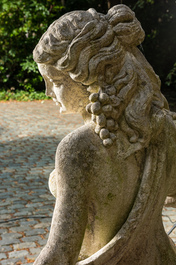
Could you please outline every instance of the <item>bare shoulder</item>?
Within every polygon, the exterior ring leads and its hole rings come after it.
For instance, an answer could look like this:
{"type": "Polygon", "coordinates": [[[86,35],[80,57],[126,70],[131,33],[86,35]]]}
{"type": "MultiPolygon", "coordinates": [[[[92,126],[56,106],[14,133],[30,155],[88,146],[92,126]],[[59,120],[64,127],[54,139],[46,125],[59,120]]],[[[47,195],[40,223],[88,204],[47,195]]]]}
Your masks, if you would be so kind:
{"type": "Polygon", "coordinates": [[[85,125],[75,130],[69,134],[62,140],[58,146],[56,153],[56,168],[58,168],[59,172],[65,174],[69,174],[73,173],[78,174],[78,170],[81,174],[83,174],[85,170],[87,174],[89,171],[92,165],[101,144],[101,142],[99,138],[94,132],[91,126],[87,125],[85,125]]]}
{"type": "Polygon", "coordinates": [[[96,145],[100,144],[101,142],[99,139],[99,138],[95,133],[92,127],[88,125],[84,125],[70,133],[65,137],[62,140],[59,144],[57,150],[57,155],[66,155],[82,153],[86,154],[86,153],[90,152],[96,148],[96,145]]]}

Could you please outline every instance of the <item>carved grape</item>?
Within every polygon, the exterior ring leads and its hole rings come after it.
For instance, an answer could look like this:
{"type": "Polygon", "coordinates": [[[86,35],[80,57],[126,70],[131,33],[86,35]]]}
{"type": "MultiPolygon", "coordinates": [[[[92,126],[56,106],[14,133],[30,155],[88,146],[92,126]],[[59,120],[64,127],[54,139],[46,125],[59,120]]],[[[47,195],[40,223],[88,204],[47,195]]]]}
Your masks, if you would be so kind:
{"type": "Polygon", "coordinates": [[[108,138],[103,140],[103,145],[107,147],[109,146],[110,147],[113,143],[112,139],[108,138]]]}
{"type": "Polygon", "coordinates": [[[112,130],[114,129],[115,123],[113,119],[107,119],[107,129],[111,131],[112,130]]]}
{"type": "Polygon", "coordinates": [[[106,124],[106,118],[104,114],[102,113],[96,117],[96,121],[99,126],[104,127],[106,124]]]}
{"type": "Polygon", "coordinates": [[[109,103],[109,96],[105,93],[100,93],[99,97],[99,101],[103,104],[105,104],[109,103]]]}
{"type": "Polygon", "coordinates": [[[91,112],[96,115],[98,115],[101,111],[101,106],[99,102],[94,102],[96,103],[92,103],[91,108],[91,112]]]}
{"type": "Polygon", "coordinates": [[[106,129],[104,128],[100,130],[100,134],[99,134],[101,139],[103,140],[109,137],[109,133],[110,134],[108,129],[106,129]]]}
{"type": "Polygon", "coordinates": [[[117,94],[116,93],[116,88],[113,86],[106,88],[106,92],[109,96],[117,94]]]}
{"type": "Polygon", "coordinates": [[[98,101],[99,95],[98,93],[93,93],[89,96],[89,100],[92,102],[94,102],[98,101]]]}

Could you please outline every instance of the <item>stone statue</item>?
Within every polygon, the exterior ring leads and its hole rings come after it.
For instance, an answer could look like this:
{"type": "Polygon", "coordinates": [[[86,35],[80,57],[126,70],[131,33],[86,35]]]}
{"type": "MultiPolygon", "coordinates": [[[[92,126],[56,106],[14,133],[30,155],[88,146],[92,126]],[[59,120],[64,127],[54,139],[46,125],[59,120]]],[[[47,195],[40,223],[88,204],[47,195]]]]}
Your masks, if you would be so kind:
{"type": "Polygon", "coordinates": [[[86,11],[74,11],[66,14],[51,24],[47,31],[41,38],[34,51],[34,58],[46,83],[46,93],[53,98],[60,107],[60,113],[81,113],[86,124],[66,136],[59,144],[56,153],[55,169],[50,177],[50,189],[56,197],[56,202],[48,242],[34,263],[36,265],[167,265],[176,265],[176,259],[175,246],[165,232],[163,227],[161,213],[166,197],[170,196],[169,203],[174,204],[176,196],[175,165],[176,153],[176,133],[174,121],[176,115],[169,111],[168,103],[160,91],[160,80],[137,47],[144,40],[144,32],[134,14],[126,5],[118,5],[111,8],[106,15],[98,13],[93,9],[86,11]]]}

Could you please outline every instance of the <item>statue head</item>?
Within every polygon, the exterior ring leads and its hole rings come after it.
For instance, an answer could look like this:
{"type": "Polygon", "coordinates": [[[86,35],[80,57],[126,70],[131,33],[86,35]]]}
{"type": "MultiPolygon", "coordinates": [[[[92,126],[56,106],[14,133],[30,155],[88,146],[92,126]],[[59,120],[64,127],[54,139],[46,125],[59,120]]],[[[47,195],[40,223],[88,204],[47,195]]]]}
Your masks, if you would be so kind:
{"type": "MultiPolygon", "coordinates": [[[[47,82],[52,82],[56,83],[54,92],[53,89],[48,93],[55,97],[57,90],[57,83],[58,79],[62,79],[67,80],[70,85],[70,89],[74,88],[73,94],[75,94],[76,86],[83,91],[83,97],[88,99],[88,95],[87,91],[89,91],[89,104],[84,100],[86,107],[86,111],[91,114],[93,122],[95,123],[95,131],[101,138],[105,146],[111,146],[116,138],[115,134],[119,127],[128,127],[129,138],[131,142],[135,142],[144,134],[145,128],[141,126],[138,114],[144,115],[155,89],[151,83],[147,82],[149,78],[147,73],[143,74],[140,85],[138,75],[141,70],[138,61],[140,57],[136,51],[136,46],[140,44],[144,38],[144,32],[134,13],[126,5],[118,5],[111,8],[106,15],[98,13],[93,9],[86,11],[74,11],[66,14],[52,23],[46,32],[41,38],[34,51],[34,60],[38,63],[39,69],[43,69],[51,76],[47,82]],[[133,99],[133,109],[138,107],[138,111],[133,116],[127,109],[132,97],[139,92],[147,94],[136,107],[133,99]],[[120,118],[123,114],[126,116],[125,121],[126,125],[120,124],[120,118]]],[[[157,80],[157,84],[159,84],[158,78],[154,77],[157,80]]],[[[150,68],[150,72],[155,76],[150,68]]]]}
{"type": "Polygon", "coordinates": [[[109,65],[120,63],[121,58],[117,61],[121,51],[121,44],[124,46],[137,46],[144,40],[144,32],[134,14],[127,6],[121,5],[117,5],[110,9],[107,15],[97,13],[94,9],[90,9],[87,11],[74,11],[66,14],[52,23],[46,32],[41,38],[34,51],[34,59],[37,63],[54,65],[57,70],[67,72],[74,81],[80,82],[86,85],[91,85],[98,81],[97,78],[104,77],[105,68],[109,65]]]}

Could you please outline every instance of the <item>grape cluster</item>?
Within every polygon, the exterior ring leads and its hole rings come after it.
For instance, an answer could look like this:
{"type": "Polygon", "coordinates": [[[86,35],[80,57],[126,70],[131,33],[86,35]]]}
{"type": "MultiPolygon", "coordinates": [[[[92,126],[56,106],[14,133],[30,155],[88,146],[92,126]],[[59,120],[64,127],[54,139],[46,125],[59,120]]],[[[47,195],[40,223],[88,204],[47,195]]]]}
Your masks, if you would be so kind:
{"type": "Polygon", "coordinates": [[[95,132],[99,135],[103,142],[104,146],[111,146],[116,139],[116,137],[115,133],[118,129],[118,125],[117,120],[119,116],[119,114],[117,110],[121,102],[119,98],[116,95],[116,88],[113,86],[108,86],[110,87],[106,87],[103,91],[101,90],[97,93],[92,93],[89,97],[90,103],[86,106],[86,110],[93,115],[93,120],[96,124],[95,128],[95,132]]]}

